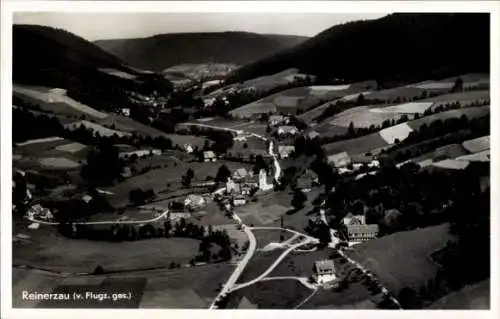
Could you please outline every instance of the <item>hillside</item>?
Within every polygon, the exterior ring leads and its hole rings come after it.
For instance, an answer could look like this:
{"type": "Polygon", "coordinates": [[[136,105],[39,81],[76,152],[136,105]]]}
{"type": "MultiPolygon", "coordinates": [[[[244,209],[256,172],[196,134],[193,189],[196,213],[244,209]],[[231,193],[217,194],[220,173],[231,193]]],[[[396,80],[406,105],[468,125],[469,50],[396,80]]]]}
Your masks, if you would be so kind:
{"type": "Polygon", "coordinates": [[[69,97],[99,110],[112,110],[118,106],[125,107],[129,100],[127,96],[131,91],[147,94],[154,90],[167,93],[171,91],[171,83],[161,77],[130,67],[117,57],[103,50],[94,44],[78,36],[64,30],[38,25],[13,25],[13,82],[17,84],[49,87],[66,89],[69,97]]]}
{"type": "Polygon", "coordinates": [[[121,60],[82,38],[64,30],[44,26],[32,25],[13,25],[13,79],[16,83],[45,85],[55,87],[65,87],[78,84],[82,79],[88,77],[99,68],[110,68],[128,72],[132,72],[121,60]]]}
{"type": "Polygon", "coordinates": [[[228,63],[240,65],[252,62],[293,46],[307,39],[306,37],[282,35],[266,35],[244,32],[216,32],[212,33],[188,33],[162,34],[144,38],[101,40],[95,41],[96,45],[136,67],[159,71],[178,64],[194,64],[211,62],[216,63],[228,63]]]}
{"type": "Polygon", "coordinates": [[[349,82],[376,78],[381,85],[389,85],[393,83],[416,81],[449,76],[470,72],[487,72],[489,68],[489,16],[485,14],[427,14],[405,13],[403,14],[392,14],[376,20],[358,21],[335,26],[296,46],[236,70],[229,78],[229,82],[237,82],[295,67],[304,73],[319,75],[321,79],[330,78],[344,79],[349,82]]]}

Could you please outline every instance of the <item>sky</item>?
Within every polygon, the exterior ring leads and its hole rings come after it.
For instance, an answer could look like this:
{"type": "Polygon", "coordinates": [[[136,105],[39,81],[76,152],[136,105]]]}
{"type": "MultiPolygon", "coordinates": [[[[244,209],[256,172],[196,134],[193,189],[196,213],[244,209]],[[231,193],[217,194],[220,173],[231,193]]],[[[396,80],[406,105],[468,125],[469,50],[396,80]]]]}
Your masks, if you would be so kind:
{"type": "Polygon", "coordinates": [[[334,25],[350,21],[365,19],[376,19],[385,15],[380,13],[283,13],[89,13],[67,12],[26,12],[14,14],[13,19],[14,24],[36,24],[50,26],[64,29],[91,41],[102,39],[145,37],[163,33],[206,32],[235,31],[243,31],[259,33],[312,36],[334,25]]]}

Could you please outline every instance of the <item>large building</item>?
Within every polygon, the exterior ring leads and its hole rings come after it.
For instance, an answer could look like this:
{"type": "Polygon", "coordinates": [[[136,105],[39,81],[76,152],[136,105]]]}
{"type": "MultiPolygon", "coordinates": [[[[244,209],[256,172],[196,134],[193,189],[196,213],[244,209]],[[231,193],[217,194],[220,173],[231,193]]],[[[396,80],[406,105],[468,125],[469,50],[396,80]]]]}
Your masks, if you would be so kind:
{"type": "Polygon", "coordinates": [[[350,242],[362,242],[366,241],[371,240],[377,237],[379,232],[379,228],[377,224],[353,224],[347,226],[348,236],[350,242]]]}

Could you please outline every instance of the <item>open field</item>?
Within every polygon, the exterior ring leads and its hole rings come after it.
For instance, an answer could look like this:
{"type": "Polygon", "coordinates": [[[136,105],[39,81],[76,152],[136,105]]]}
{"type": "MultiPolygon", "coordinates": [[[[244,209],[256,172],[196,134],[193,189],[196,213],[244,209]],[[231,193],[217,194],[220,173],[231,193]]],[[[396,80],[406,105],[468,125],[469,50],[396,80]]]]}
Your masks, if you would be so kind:
{"type": "Polygon", "coordinates": [[[458,118],[464,115],[471,119],[480,117],[488,115],[490,112],[490,106],[484,106],[482,107],[477,107],[461,109],[451,110],[435,114],[421,118],[420,119],[407,122],[410,127],[415,130],[420,128],[424,124],[428,125],[437,120],[443,120],[454,118],[458,118]]]}
{"type": "Polygon", "coordinates": [[[370,295],[369,291],[359,282],[349,283],[349,287],[339,293],[333,290],[321,290],[316,294],[307,302],[299,309],[341,309],[347,310],[348,309],[361,310],[376,309],[376,305],[374,304],[368,299],[370,295]]]}
{"type": "Polygon", "coordinates": [[[428,255],[444,246],[450,238],[448,231],[448,224],[442,224],[442,225],[429,227],[410,231],[400,232],[364,243],[353,247],[353,251],[346,252],[350,257],[357,261],[374,273],[385,287],[395,294],[405,287],[418,288],[434,277],[438,269],[437,265],[431,261],[428,255]]]}
{"type": "Polygon", "coordinates": [[[469,154],[463,146],[459,144],[451,144],[438,148],[431,152],[422,155],[418,157],[410,160],[413,162],[417,163],[428,160],[433,160],[437,161],[445,159],[450,159],[469,154]]]}
{"type": "Polygon", "coordinates": [[[101,125],[84,120],[83,120],[64,125],[65,128],[71,130],[75,130],[81,128],[79,127],[83,127],[85,128],[101,135],[101,136],[105,136],[107,137],[115,135],[115,134],[120,137],[128,135],[130,135],[130,133],[120,131],[108,128],[101,125]]]}
{"type": "Polygon", "coordinates": [[[48,168],[59,169],[74,169],[80,166],[80,164],[79,163],[63,157],[47,157],[45,158],[41,158],[38,160],[41,165],[48,168]]]}
{"type": "Polygon", "coordinates": [[[310,87],[301,87],[289,89],[269,96],[231,111],[230,113],[237,117],[248,117],[255,114],[259,114],[271,112],[288,113],[296,114],[298,110],[306,111],[320,104],[343,96],[349,87],[350,86],[312,86],[310,87]]]}
{"type": "Polygon", "coordinates": [[[114,114],[110,114],[110,116],[104,120],[99,121],[100,124],[109,127],[113,125],[116,129],[126,133],[135,133],[140,134],[154,138],[162,136],[171,140],[174,146],[178,145],[178,146],[182,147],[186,144],[189,144],[193,147],[197,146],[202,147],[208,139],[204,137],[197,136],[191,135],[175,134],[165,133],[155,128],[141,123],[131,118],[125,116],[114,114]]]}
{"type": "Polygon", "coordinates": [[[59,307],[70,307],[87,308],[96,307],[109,308],[113,307],[128,308],[208,308],[210,303],[217,294],[218,287],[225,282],[232,271],[233,266],[225,264],[215,264],[188,268],[172,269],[114,274],[96,276],[74,277],[63,277],[30,270],[13,268],[13,307],[40,307],[44,306],[59,307]],[[115,302],[111,303],[108,301],[92,303],[87,301],[71,304],[67,302],[60,304],[54,302],[49,305],[20,299],[23,290],[42,292],[60,291],[66,289],[69,285],[74,289],[85,289],[97,292],[105,288],[107,292],[117,292],[132,291],[132,300],[125,302],[115,302]]]}
{"type": "Polygon", "coordinates": [[[268,281],[259,282],[253,285],[246,287],[231,294],[227,308],[232,309],[237,308],[239,303],[244,296],[252,303],[255,304],[262,309],[292,309],[308,296],[310,295],[312,291],[302,285],[299,281],[293,280],[274,280],[268,281]]]}
{"type": "Polygon", "coordinates": [[[490,310],[490,279],[471,285],[467,286],[444,297],[431,304],[427,309],[439,309],[446,310],[444,309],[456,310],[461,309],[466,310],[478,310],[482,309],[486,310],[490,310]]]}
{"type": "Polygon", "coordinates": [[[14,96],[20,98],[24,101],[33,104],[39,105],[42,110],[46,112],[52,112],[56,114],[71,116],[76,116],[80,117],[81,115],[90,116],[96,119],[103,119],[107,117],[107,114],[94,109],[88,106],[78,102],[67,96],[64,91],[58,92],[57,89],[53,89],[46,87],[13,85],[13,92],[14,96]]]}
{"type": "Polygon", "coordinates": [[[428,125],[437,120],[444,120],[454,118],[458,118],[463,115],[467,116],[470,119],[485,116],[489,114],[489,106],[479,107],[452,110],[431,115],[415,120],[396,125],[382,130],[378,133],[374,133],[356,138],[327,144],[324,145],[325,152],[328,154],[334,154],[346,151],[351,155],[363,154],[371,151],[372,150],[382,148],[395,142],[395,139],[404,140],[412,130],[417,130],[424,124],[428,125]]]}
{"type": "Polygon", "coordinates": [[[267,225],[277,220],[279,220],[280,216],[285,215],[292,207],[290,203],[293,195],[285,192],[281,192],[277,193],[273,193],[260,196],[257,202],[251,202],[244,206],[238,207],[236,209],[237,214],[241,217],[245,224],[257,226],[267,225]]]}
{"type": "Polygon", "coordinates": [[[328,248],[324,249],[310,252],[301,252],[295,251],[286,256],[284,260],[270,273],[268,277],[293,276],[304,277],[308,277],[312,275],[314,266],[314,262],[321,260],[328,259],[335,250],[328,248]]]}
{"type": "Polygon", "coordinates": [[[349,153],[349,155],[363,154],[368,152],[372,150],[372,149],[384,147],[388,145],[378,132],[371,134],[353,139],[346,140],[327,144],[324,145],[325,153],[330,155],[340,153],[345,151],[349,153]]]}
{"type": "Polygon", "coordinates": [[[472,153],[476,153],[490,149],[490,136],[488,135],[489,136],[485,136],[470,140],[464,141],[462,145],[466,150],[472,153]]]}
{"type": "Polygon", "coordinates": [[[255,229],[257,230],[252,230],[256,238],[257,242],[257,249],[261,249],[263,248],[270,243],[278,243],[286,241],[291,238],[292,238],[293,234],[291,232],[280,230],[263,230],[255,229]]]}
{"type": "Polygon", "coordinates": [[[187,238],[159,238],[135,241],[113,242],[94,241],[82,239],[69,239],[59,235],[55,229],[49,226],[43,226],[37,230],[24,229],[23,232],[31,236],[29,243],[13,242],[13,263],[17,265],[28,265],[57,271],[72,272],[92,272],[99,264],[106,270],[127,270],[154,267],[168,267],[170,262],[174,261],[183,264],[187,263],[198,251],[199,241],[187,238]]]}
{"type": "Polygon", "coordinates": [[[434,103],[431,109],[435,109],[436,107],[450,103],[460,102],[462,106],[473,102],[486,101],[490,101],[490,94],[489,90],[481,90],[479,91],[469,91],[453,93],[441,95],[435,97],[429,98],[419,101],[420,102],[425,102],[434,103]]]}
{"type": "Polygon", "coordinates": [[[282,250],[276,250],[267,252],[260,251],[256,251],[243,271],[240,277],[237,281],[237,283],[244,283],[252,280],[258,277],[267,270],[282,253],[282,250]]]}

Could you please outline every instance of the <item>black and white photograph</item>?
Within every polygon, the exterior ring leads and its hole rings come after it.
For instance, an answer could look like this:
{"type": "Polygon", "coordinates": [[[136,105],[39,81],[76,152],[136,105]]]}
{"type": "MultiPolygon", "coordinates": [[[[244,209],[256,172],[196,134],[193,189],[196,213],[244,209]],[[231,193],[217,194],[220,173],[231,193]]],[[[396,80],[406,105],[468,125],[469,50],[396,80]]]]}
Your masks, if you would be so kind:
{"type": "Polygon", "coordinates": [[[492,23],[494,8],[455,12],[453,5],[434,12],[415,12],[388,5],[377,11],[367,3],[365,11],[326,11],[201,12],[193,4],[191,12],[162,11],[78,10],[29,9],[9,11],[10,74],[2,69],[2,284],[2,306],[12,310],[71,309],[144,309],[267,310],[493,310],[492,284],[492,242],[490,166],[494,137],[490,126],[491,84],[498,89],[498,73],[492,74],[492,23]]]}

